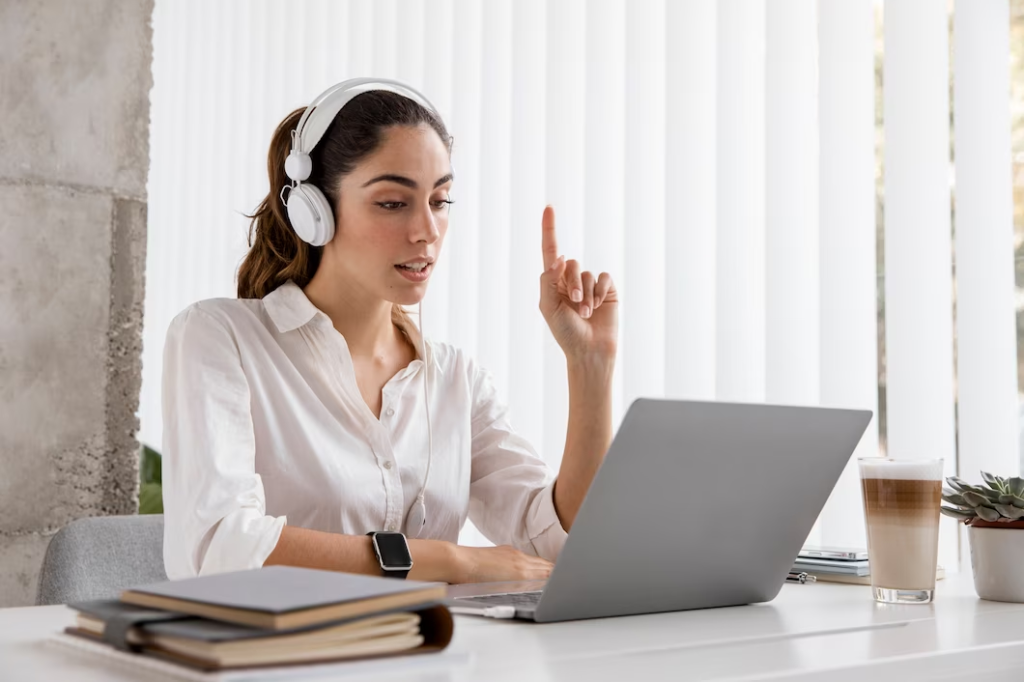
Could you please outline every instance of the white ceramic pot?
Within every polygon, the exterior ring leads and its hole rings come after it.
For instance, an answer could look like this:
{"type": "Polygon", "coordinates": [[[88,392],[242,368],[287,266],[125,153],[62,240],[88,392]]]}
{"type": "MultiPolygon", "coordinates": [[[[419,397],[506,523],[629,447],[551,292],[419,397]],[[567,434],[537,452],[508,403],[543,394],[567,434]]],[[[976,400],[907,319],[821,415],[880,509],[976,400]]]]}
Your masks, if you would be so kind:
{"type": "Polygon", "coordinates": [[[969,539],[975,586],[978,595],[983,599],[996,601],[1024,603],[1024,529],[1008,528],[980,528],[969,526],[969,539]]]}

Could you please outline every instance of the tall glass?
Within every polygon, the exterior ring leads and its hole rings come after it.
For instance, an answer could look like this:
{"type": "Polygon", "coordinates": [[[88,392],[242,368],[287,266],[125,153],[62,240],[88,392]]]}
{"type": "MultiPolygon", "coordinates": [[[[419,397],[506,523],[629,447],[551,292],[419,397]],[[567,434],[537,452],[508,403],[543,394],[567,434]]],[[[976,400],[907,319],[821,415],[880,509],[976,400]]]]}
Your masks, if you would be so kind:
{"type": "Polygon", "coordinates": [[[929,603],[933,599],[936,575],[943,464],[943,459],[915,460],[899,460],[875,457],[859,458],[866,523],[872,590],[876,601],[887,603],[929,603]]]}

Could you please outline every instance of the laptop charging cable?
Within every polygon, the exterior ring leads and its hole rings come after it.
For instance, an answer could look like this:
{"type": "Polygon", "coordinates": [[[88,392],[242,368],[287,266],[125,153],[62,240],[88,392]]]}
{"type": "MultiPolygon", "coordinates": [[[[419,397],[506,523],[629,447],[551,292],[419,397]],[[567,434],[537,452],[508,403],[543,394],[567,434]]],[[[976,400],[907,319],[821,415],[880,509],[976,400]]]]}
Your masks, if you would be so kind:
{"type": "Polygon", "coordinates": [[[463,615],[473,615],[501,619],[511,619],[515,617],[515,607],[508,605],[500,605],[480,607],[476,607],[460,605],[461,606],[449,606],[449,610],[452,614],[463,615]]]}

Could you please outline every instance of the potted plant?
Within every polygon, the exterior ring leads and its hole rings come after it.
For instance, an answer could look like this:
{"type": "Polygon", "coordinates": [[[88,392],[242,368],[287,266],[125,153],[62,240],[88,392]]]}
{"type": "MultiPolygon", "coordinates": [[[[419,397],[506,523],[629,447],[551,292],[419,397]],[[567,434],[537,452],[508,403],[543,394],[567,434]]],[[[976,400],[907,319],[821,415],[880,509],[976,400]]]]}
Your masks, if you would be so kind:
{"type": "Polygon", "coordinates": [[[141,449],[139,507],[139,514],[163,514],[162,495],[162,464],[160,454],[148,446],[143,445],[141,449]]]}
{"type": "Polygon", "coordinates": [[[1024,602],[1024,571],[1019,570],[1024,560],[1024,478],[1016,477],[1005,479],[982,471],[985,486],[974,486],[954,476],[946,479],[951,488],[943,488],[942,499],[953,507],[941,507],[943,514],[962,521],[968,526],[969,539],[976,591],[982,599],[1009,602],[1024,602]]]}

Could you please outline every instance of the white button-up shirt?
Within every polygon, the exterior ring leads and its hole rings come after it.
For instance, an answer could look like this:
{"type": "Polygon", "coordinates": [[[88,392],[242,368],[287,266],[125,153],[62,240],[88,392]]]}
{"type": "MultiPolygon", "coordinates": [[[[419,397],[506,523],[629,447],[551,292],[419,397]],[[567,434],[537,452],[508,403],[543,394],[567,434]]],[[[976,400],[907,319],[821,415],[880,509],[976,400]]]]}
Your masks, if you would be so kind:
{"type": "Polygon", "coordinates": [[[260,567],[275,546],[285,523],[335,533],[360,535],[372,530],[405,529],[405,520],[423,484],[429,451],[424,400],[429,400],[434,456],[425,496],[426,524],[418,536],[455,542],[467,516],[490,541],[554,560],[567,538],[553,505],[554,476],[527,440],[514,431],[488,371],[451,344],[426,341],[431,366],[428,397],[423,396],[424,361],[418,357],[384,384],[379,421],[361,396],[347,343],[325,314],[314,306],[296,284],[290,281],[261,299],[210,299],[190,305],[171,322],[166,339],[162,385],[163,445],[164,556],[169,579],[260,567]]]}

